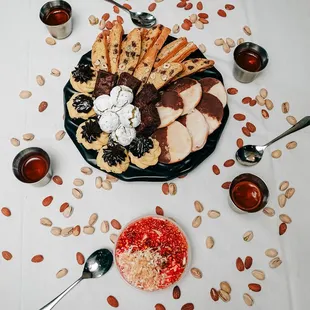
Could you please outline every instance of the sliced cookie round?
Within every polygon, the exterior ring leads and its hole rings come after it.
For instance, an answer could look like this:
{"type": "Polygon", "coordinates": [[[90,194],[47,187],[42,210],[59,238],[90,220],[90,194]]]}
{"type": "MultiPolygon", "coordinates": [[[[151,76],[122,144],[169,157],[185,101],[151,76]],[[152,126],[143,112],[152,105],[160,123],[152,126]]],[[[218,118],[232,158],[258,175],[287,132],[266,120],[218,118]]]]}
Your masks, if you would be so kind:
{"type": "Polygon", "coordinates": [[[209,131],[209,127],[203,115],[196,108],[192,113],[182,116],[176,121],[178,121],[184,125],[188,130],[190,134],[192,141],[192,152],[202,149],[207,141],[209,131]]]}
{"type": "Polygon", "coordinates": [[[223,106],[221,102],[218,98],[211,94],[207,93],[203,93],[201,100],[199,104],[196,108],[205,118],[205,119],[209,126],[209,134],[210,134],[216,130],[221,124],[224,112],[223,110],[223,106]]]}
{"type": "Polygon", "coordinates": [[[214,78],[208,77],[202,79],[198,82],[201,84],[203,92],[211,94],[217,97],[221,102],[224,108],[226,106],[227,102],[227,95],[226,90],[224,86],[221,82],[220,80],[214,78]]]}
{"type": "Polygon", "coordinates": [[[189,132],[186,127],[179,122],[173,122],[172,124],[164,128],[157,129],[152,137],[158,141],[161,149],[161,153],[159,157],[159,162],[167,164],[170,164],[178,162],[182,160],[189,155],[192,149],[192,141],[189,132]]]}
{"type": "Polygon", "coordinates": [[[157,110],[160,118],[160,122],[161,122],[158,128],[162,128],[167,126],[171,124],[173,122],[182,114],[184,105],[182,99],[177,92],[173,91],[165,91],[161,96],[160,100],[156,105],[157,110]]]}
{"type": "Polygon", "coordinates": [[[198,104],[201,98],[202,94],[202,88],[198,81],[195,80],[187,77],[186,77],[176,81],[168,87],[169,92],[170,91],[175,91],[180,95],[183,100],[184,107],[183,110],[182,115],[187,115],[185,114],[191,113],[198,104]]]}

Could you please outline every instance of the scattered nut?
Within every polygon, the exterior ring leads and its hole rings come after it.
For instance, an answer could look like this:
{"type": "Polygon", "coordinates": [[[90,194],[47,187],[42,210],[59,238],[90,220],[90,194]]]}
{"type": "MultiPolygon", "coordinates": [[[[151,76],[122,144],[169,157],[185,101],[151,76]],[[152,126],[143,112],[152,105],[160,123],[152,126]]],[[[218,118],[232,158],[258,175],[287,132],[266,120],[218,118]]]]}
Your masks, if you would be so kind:
{"type": "Polygon", "coordinates": [[[243,29],[244,33],[249,36],[252,34],[250,27],[246,26],[244,26],[243,29]]]}
{"type": "Polygon", "coordinates": [[[49,45],[55,45],[56,44],[56,40],[55,39],[51,37],[47,37],[45,40],[45,42],[49,45]]]}
{"type": "Polygon", "coordinates": [[[54,68],[52,68],[51,71],[51,73],[49,73],[53,76],[58,77],[62,74],[61,73],[58,69],[54,68]]]}
{"type": "Polygon", "coordinates": [[[94,25],[98,24],[99,20],[98,18],[93,15],[90,15],[88,19],[90,24],[93,25],[94,25]]]}
{"type": "Polygon", "coordinates": [[[56,140],[59,141],[63,139],[66,133],[64,130],[59,130],[55,135],[56,140]]]}
{"type": "Polygon", "coordinates": [[[32,93],[31,92],[26,90],[22,90],[19,95],[20,98],[23,99],[27,99],[31,97],[32,95],[32,93]]]}
{"type": "Polygon", "coordinates": [[[177,24],[175,24],[172,29],[172,32],[175,34],[179,33],[180,29],[179,25],[177,24]]]}
{"type": "Polygon", "coordinates": [[[206,52],[206,48],[204,44],[200,44],[199,46],[199,50],[203,53],[205,53],[206,52]]]}
{"type": "Polygon", "coordinates": [[[36,81],[39,86],[43,86],[45,84],[45,80],[43,76],[41,75],[37,75],[36,77],[36,81]]]}
{"type": "Polygon", "coordinates": [[[72,48],[73,53],[74,52],[78,52],[81,48],[81,46],[80,42],[78,42],[74,44],[72,48]]]}

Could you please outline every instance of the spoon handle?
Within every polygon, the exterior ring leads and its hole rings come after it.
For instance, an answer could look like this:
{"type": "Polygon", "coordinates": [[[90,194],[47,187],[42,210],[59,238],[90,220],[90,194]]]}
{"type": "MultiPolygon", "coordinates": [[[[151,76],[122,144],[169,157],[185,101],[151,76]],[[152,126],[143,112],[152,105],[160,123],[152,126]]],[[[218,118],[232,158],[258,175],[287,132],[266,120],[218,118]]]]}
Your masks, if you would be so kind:
{"type": "Polygon", "coordinates": [[[277,137],[266,144],[265,143],[265,147],[271,146],[270,145],[288,135],[306,127],[310,125],[310,116],[307,116],[303,118],[298,122],[286,131],[277,137]]]}
{"type": "Polygon", "coordinates": [[[129,13],[131,13],[131,11],[127,9],[127,8],[113,0],[104,0],[111,3],[124,10],[129,13]]]}
{"type": "Polygon", "coordinates": [[[43,307],[39,309],[41,310],[51,310],[62,298],[78,284],[84,279],[81,277],[59,295],[50,302],[43,307]]]}

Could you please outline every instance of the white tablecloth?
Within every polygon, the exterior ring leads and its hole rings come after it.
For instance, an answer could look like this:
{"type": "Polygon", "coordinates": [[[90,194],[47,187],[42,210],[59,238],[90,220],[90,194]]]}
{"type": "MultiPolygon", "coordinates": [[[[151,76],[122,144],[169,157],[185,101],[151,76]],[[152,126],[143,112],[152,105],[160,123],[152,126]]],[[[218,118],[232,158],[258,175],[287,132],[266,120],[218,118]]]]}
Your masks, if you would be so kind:
{"type": "MultiPolygon", "coordinates": [[[[81,56],[89,50],[98,32],[98,27],[89,25],[88,16],[92,14],[99,17],[106,12],[113,12],[111,5],[101,0],[71,0],[74,16],[74,31],[70,37],[51,47],[44,42],[48,34],[38,17],[43,0],[17,0],[1,2],[1,61],[1,107],[2,117],[0,125],[1,157],[1,175],[0,206],[6,206],[13,212],[9,219],[0,214],[0,251],[10,251],[13,255],[11,262],[0,258],[0,309],[38,309],[58,294],[81,275],[82,267],[76,263],[75,253],[80,250],[86,257],[96,249],[104,247],[113,248],[108,234],[101,234],[99,226],[102,220],[118,219],[123,225],[135,217],[154,213],[157,204],[164,209],[165,215],[173,217],[184,229],[188,235],[192,246],[192,265],[202,270],[203,278],[198,280],[188,274],[179,285],[183,294],[179,300],[174,300],[170,289],[161,292],[147,293],[135,290],[122,281],[115,267],[101,279],[84,281],[56,306],[58,310],[109,309],[106,299],[109,294],[119,299],[119,309],[154,309],[155,303],[162,303],[169,309],[179,309],[187,302],[192,302],[196,309],[246,309],[242,296],[248,290],[247,283],[256,282],[249,271],[239,273],[235,266],[236,257],[250,255],[254,260],[252,269],[263,269],[267,278],[262,283],[262,292],[256,293],[250,292],[255,301],[253,309],[305,310],[310,303],[308,262],[310,253],[308,223],[310,214],[308,186],[310,145],[310,127],[280,141],[268,150],[262,162],[254,168],[244,168],[237,164],[230,168],[223,168],[223,161],[234,156],[237,138],[242,137],[246,143],[263,143],[290,127],[280,109],[283,101],[290,101],[291,113],[298,119],[309,113],[309,32],[310,2],[305,0],[269,1],[238,0],[232,2],[237,8],[228,12],[227,18],[221,18],[215,13],[227,3],[222,0],[203,1],[211,23],[202,30],[180,31],[179,36],[186,36],[197,44],[204,43],[207,48],[207,56],[216,61],[216,66],[223,75],[227,87],[237,87],[240,93],[229,97],[230,114],[245,113],[248,120],[256,124],[257,132],[250,138],[243,137],[240,123],[230,117],[216,150],[207,160],[185,178],[174,180],[178,188],[177,196],[163,196],[160,183],[115,183],[111,191],[97,190],[94,185],[95,176],[105,174],[96,169],[91,177],[82,175],[79,169],[86,164],[67,135],[62,141],[56,141],[54,133],[63,128],[63,105],[62,92],[70,72],[81,56]],[[232,78],[232,53],[226,54],[212,42],[218,37],[244,38],[243,25],[249,25],[253,33],[251,40],[265,47],[270,57],[268,68],[255,82],[244,86],[232,78]],[[233,212],[227,205],[227,193],[220,185],[245,171],[255,173],[265,179],[271,191],[270,205],[276,209],[276,216],[270,218],[261,213],[250,215],[240,215],[233,212]],[[43,188],[35,188],[19,183],[12,174],[11,161],[18,151],[29,146],[40,146],[50,154],[55,174],[60,175],[65,182],[61,187],[52,182],[43,188]],[[88,217],[94,212],[99,214],[95,235],[63,238],[54,236],[39,222],[41,217],[49,217],[56,226],[87,225],[88,217]],[[252,108],[240,102],[244,96],[255,97],[261,87],[266,87],[275,106],[268,120],[262,119],[259,105],[252,108]],[[220,301],[216,304],[209,298],[210,287],[218,288],[220,282],[226,280],[232,285],[231,301],[227,305],[220,301]],[[286,178],[297,191],[283,210],[277,206],[278,184],[286,178]],[[269,259],[263,252],[270,247],[277,249],[283,262],[278,269],[269,269],[269,259]],[[77,201],[71,194],[72,180],[80,176],[85,182],[83,199],[77,201]],[[192,205],[195,200],[200,200],[205,208],[202,214],[202,225],[195,230],[190,224],[197,213],[192,205]],[[293,220],[284,236],[278,236],[279,213],[289,214],[293,220]],[[66,200],[74,207],[74,214],[67,220],[59,212],[59,205],[66,200]],[[22,89],[30,89],[34,95],[28,100],[21,100],[18,95],[22,89]],[[205,240],[208,235],[215,237],[215,247],[209,251],[205,246],[205,240]],[[51,206],[44,208],[40,201],[49,194],[55,197],[51,206]],[[211,209],[221,211],[221,217],[214,220],[208,218],[207,211],[211,209]],[[46,84],[40,88],[34,79],[38,73],[46,77],[46,84]],[[45,112],[39,114],[37,107],[43,99],[50,104],[45,112]],[[255,232],[252,242],[244,242],[242,236],[248,230],[255,232]],[[55,275],[62,267],[70,270],[66,277],[58,280],[55,275]],[[282,157],[276,160],[271,158],[270,152],[278,148],[283,151],[282,157]],[[35,139],[31,142],[22,141],[22,133],[35,133],[35,139]],[[291,139],[299,142],[296,149],[289,151],[284,147],[291,139]],[[41,264],[33,264],[30,259],[37,254],[45,255],[41,264]],[[77,53],[72,53],[71,46],[79,40],[83,48],[77,53]],[[9,144],[12,137],[20,138],[21,146],[17,148],[9,144]],[[58,78],[50,76],[50,68],[58,68],[62,75],[58,78]],[[221,175],[215,176],[211,169],[213,163],[221,167],[221,175]]],[[[179,23],[191,13],[196,13],[196,8],[189,11],[176,8],[176,1],[166,0],[157,5],[155,12],[159,22],[169,27],[179,23]]],[[[129,1],[134,10],[147,10],[150,1],[129,1]]],[[[125,31],[134,27],[126,14],[121,13],[125,20],[125,31]]]]}

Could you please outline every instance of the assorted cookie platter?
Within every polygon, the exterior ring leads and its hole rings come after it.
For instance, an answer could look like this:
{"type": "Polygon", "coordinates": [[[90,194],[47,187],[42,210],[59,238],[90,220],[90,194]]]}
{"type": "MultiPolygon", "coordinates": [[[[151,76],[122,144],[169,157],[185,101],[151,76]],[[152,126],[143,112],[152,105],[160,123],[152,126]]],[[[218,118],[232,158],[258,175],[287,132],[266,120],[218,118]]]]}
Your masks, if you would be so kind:
{"type": "Polygon", "coordinates": [[[126,181],[166,181],[186,174],[197,166],[213,152],[224,128],[229,114],[226,92],[221,74],[213,67],[214,62],[205,58],[195,44],[182,37],[177,39],[170,36],[170,29],[160,25],[155,26],[149,30],[135,28],[125,37],[121,24],[116,23],[109,32],[104,31],[97,36],[91,51],[84,55],[71,73],[70,78],[64,89],[65,115],[65,127],[69,135],[86,161],[93,166],[126,181]]]}

